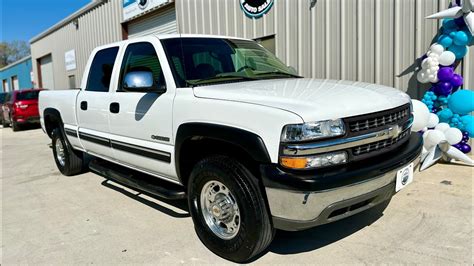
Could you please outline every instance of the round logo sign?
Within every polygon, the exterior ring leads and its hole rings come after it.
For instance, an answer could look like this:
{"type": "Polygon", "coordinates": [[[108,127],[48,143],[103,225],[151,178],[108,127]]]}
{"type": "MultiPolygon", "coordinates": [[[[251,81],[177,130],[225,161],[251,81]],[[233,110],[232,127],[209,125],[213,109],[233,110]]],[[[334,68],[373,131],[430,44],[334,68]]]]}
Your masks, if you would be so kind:
{"type": "Polygon", "coordinates": [[[268,12],[271,8],[273,4],[274,0],[240,0],[241,7],[245,14],[250,17],[255,18],[261,17],[262,16],[268,12]]]}
{"type": "Polygon", "coordinates": [[[405,169],[403,173],[402,174],[402,185],[406,185],[407,182],[409,178],[409,169],[405,169]]]}
{"type": "Polygon", "coordinates": [[[145,9],[148,5],[148,0],[139,0],[138,3],[139,8],[141,9],[145,9]]]}

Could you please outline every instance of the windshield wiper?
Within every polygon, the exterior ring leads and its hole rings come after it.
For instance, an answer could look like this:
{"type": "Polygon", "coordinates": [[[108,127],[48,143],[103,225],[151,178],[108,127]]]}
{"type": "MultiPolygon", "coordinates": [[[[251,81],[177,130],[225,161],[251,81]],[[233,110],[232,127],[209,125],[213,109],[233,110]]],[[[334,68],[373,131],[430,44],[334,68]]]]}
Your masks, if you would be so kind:
{"type": "Polygon", "coordinates": [[[242,75],[237,75],[234,73],[229,73],[227,74],[220,74],[216,76],[204,79],[192,80],[186,80],[187,83],[194,86],[199,85],[210,83],[225,82],[225,81],[246,80],[255,80],[255,78],[250,77],[242,75]]]}
{"type": "Polygon", "coordinates": [[[301,78],[303,77],[296,74],[293,74],[285,72],[278,70],[274,70],[276,71],[265,72],[253,74],[256,76],[274,75],[287,76],[297,78],[301,78]]]}

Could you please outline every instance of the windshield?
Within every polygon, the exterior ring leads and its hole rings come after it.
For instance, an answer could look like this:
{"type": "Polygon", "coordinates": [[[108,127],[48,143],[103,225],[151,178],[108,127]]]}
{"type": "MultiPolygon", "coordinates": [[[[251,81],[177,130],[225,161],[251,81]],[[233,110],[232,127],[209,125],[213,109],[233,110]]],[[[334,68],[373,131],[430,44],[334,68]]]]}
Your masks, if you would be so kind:
{"type": "Polygon", "coordinates": [[[39,91],[30,91],[26,92],[19,92],[17,95],[17,99],[18,101],[25,100],[29,100],[38,99],[39,93],[39,91]]]}
{"type": "Polygon", "coordinates": [[[287,66],[283,63],[273,54],[254,41],[230,39],[204,38],[175,38],[162,40],[163,46],[168,58],[176,82],[179,87],[188,87],[202,85],[263,79],[276,78],[294,78],[298,77],[295,70],[287,66]]]}

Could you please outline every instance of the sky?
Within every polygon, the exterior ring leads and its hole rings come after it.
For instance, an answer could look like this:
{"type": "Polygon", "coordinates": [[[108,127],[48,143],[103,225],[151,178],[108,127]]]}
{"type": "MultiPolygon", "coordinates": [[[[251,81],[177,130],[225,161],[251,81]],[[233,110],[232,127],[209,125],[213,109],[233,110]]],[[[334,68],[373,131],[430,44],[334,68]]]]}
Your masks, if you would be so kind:
{"type": "Polygon", "coordinates": [[[23,40],[29,42],[29,40],[79,9],[92,1],[90,0],[6,0],[0,0],[0,8],[1,26],[0,37],[1,41],[23,40]]]}

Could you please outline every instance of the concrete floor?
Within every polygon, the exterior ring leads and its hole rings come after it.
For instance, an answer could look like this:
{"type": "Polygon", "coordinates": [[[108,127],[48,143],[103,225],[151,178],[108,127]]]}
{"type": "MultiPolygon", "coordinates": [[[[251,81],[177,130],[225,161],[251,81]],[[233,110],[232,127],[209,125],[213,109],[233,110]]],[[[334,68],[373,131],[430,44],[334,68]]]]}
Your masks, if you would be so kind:
{"type": "MultiPolygon", "coordinates": [[[[103,177],[91,173],[70,177],[61,176],[54,163],[48,137],[39,129],[27,130],[15,133],[8,129],[0,129],[2,144],[2,176],[0,184],[2,193],[2,225],[1,238],[2,264],[62,264],[66,263],[83,264],[225,264],[229,263],[207,250],[201,243],[194,232],[192,221],[186,211],[186,202],[169,202],[141,195],[134,191],[106,181],[103,177]]],[[[415,182],[396,195],[382,216],[378,210],[368,211],[342,221],[298,233],[278,232],[267,253],[255,260],[254,264],[351,264],[358,263],[377,264],[381,263],[472,264],[473,222],[473,169],[462,165],[450,164],[439,164],[415,176],[415,182]]]]}

